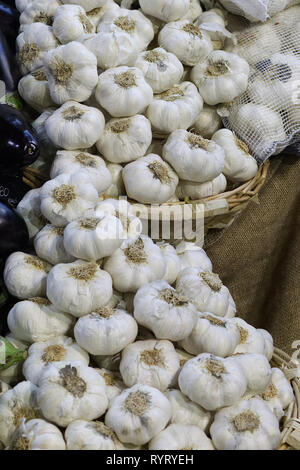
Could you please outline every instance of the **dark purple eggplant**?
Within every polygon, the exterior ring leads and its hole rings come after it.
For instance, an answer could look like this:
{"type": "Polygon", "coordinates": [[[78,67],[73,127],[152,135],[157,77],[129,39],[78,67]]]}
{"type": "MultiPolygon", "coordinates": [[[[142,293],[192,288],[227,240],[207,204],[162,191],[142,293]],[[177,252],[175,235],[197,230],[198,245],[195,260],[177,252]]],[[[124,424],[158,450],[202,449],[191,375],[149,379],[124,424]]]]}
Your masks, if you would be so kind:
{"type": "Polygon", "coordinates": [[[27,192],[28,192],[29,188],[23,181],[21,174],[11,175],[4,174],[0,174],[0,198],[6,203],[15,208],[27,192]]]}
{"type": "Polygon", "coordinates": [[[16,211],[2,200],[0,200],[0,259],[5,258],[11,253],[15,251],[19,251],[24,249],[28,243],[29,239],[28,229],[24,220],[16,211]]]}
{"type": "Polygon", "coordinates": [[[19,13],[17,9],[5,2],[1,1],[0,2],[0,28],[6,32],[14,32],[17,36],[18,30],[19,13]]]}
{"type": "Polygon", "coordinates": [[[6,38],[0,27],[0,79],[4,82],[5,86],[5,90],[1,90],[1,99],[4,94],[14,92],[17,90],[18,82],[20,78],[20,75],[15,55],[9,46],[6,38]]]}
{"type": "Polygon", "coordinates": [[[37,159],[39,155],[40,147],[36,133],[24,117],[21,112],[14,108],[4,104],[0,104],[0,174],[16,174],[20,168],[30,165],[37,159]]]}

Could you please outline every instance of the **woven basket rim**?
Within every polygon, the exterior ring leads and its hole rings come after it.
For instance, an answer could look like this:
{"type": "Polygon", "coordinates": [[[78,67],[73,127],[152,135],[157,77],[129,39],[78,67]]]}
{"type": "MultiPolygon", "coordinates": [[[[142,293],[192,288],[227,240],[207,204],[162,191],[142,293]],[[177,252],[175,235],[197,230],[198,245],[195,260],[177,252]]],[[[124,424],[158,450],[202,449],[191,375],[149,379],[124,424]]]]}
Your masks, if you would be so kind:
{"type": "Polygon", "coordinates": [[[299,364],[296,364],[289,355],[280,349],[274,347],[274,353],[271,362],[271,364],[281,369],[291,384],[294,392],[295,398],[294,402],[290,404],[289,408],[287,410],[284,418],[281,436],[281,442],[279,450],[300,450],[300,385],[299,364]]]}

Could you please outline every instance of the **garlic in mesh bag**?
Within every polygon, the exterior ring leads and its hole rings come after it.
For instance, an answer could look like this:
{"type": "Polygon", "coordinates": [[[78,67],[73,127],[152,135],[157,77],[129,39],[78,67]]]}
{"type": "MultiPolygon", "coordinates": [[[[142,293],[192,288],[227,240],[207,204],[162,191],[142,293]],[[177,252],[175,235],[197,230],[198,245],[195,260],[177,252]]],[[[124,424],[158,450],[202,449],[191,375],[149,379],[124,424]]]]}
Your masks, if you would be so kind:
{"type": "Polygon", "coordinates": [[[242,0],[219,0],[222,6],[232,13],[238,15],[242,16],[246,18],[251,22],[259,22],[257,21],[265,22],[269,17],[274,15],[283,10],[292,6],[300,3],[300,0],[252,0],[248,1],[242,0]]]}
{"type": "Polygon", "coordinates": [[[261,164],[272,155],[280,152],[286,147],[299,139],[300,134],[300,7],[296,6],[279,13],[262,25],[256,24],[236,33],[236,46],[227,46],[229,50],[244,58],[250,65],[249,85],[246,91],[234,101],[228,105],[223,121],[224,125],[233,131],[242,141],[246,142],[252,154],[261,164]]]}

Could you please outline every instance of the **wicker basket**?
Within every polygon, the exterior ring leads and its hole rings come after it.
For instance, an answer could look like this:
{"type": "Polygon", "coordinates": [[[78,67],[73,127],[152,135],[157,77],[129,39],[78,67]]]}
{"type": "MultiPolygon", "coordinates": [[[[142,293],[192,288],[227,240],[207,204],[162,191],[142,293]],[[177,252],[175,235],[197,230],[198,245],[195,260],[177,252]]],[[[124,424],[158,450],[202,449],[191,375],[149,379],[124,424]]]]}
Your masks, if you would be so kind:
{"type": "Polygon", "coordinates": [[[276,367],[280,368],[291,383],[295,396],[295,401],[289,407],[285,416],[282,429],[280,450],[300,450],[300,366],[293,362],[290,357],[286,353],[279,349],[275,348],[271,364],[276,367]]]}

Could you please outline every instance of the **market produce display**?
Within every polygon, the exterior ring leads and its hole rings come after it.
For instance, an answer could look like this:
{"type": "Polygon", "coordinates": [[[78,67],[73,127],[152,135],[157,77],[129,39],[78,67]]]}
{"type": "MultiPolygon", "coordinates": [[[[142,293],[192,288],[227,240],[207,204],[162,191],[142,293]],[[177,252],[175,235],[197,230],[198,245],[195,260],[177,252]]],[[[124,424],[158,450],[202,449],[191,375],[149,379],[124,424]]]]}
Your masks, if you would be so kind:
{"type": "Polygon", "coordinates": [[[31,165],[42,169],[49,179],[42,186],[27,193],[14,212],[1,205],[0,212],[6,227],[20,226],[16,239],[7,240],[8,251],[3,276],[6,288],[15,301],[7,316],[9,332],[0,342],[6,362],[0,365],[0,449],[17,450],[248,450],[276,450],[281,442],[282,420],[295,399],[291,384],[280,369],[271,366],[273,339],[267,331],[255,328],[240,318],[233,297],[218,275],[204,250],[192,242],[155,242],[143,232],[142,224],[130,203],[162,204],[171,200],[192,200],[224,192],[227,186],[247,182],[256,175],[258,166],[247,145],[228,129],[222,129],[222,109],[248,89],[250,69],[246,59],[224,49],[226,41],[234,43],[234,36],[226,29],[227,13],[217,8],[203,13],[198,0],[158,0],[134,2],[106,0],[15,0],[20,14],[20,29],[17,41],[17,57],[23,77],[18,84],[19,93],[34,114],[32,129],[22,122],[18,111],[11,108],[0,109],[0,124],[14,120],[13,137],[21,129],[20,148],[9,149],[11,127],[3,136],[0,166],[5,170],[31,165]]]}

